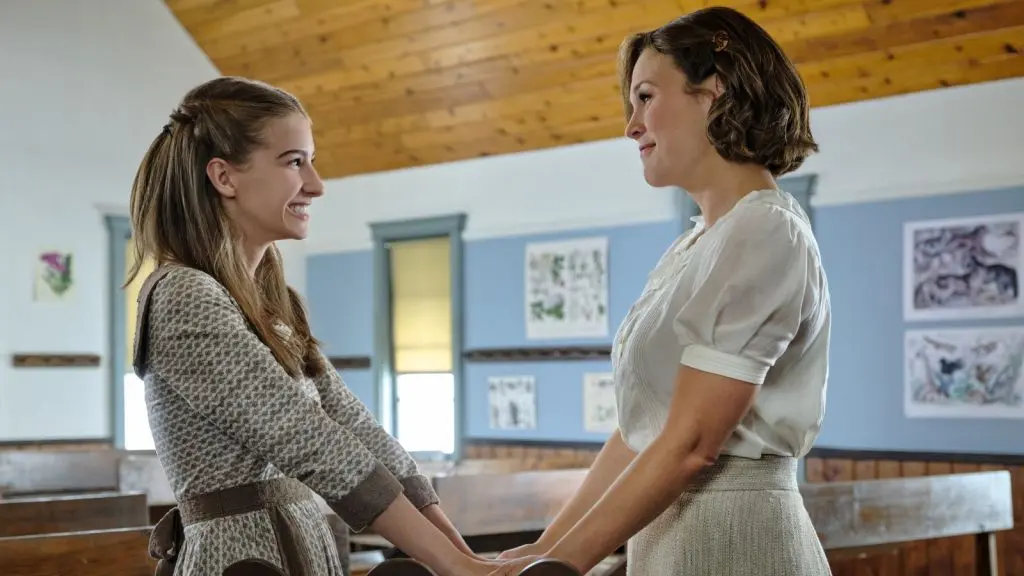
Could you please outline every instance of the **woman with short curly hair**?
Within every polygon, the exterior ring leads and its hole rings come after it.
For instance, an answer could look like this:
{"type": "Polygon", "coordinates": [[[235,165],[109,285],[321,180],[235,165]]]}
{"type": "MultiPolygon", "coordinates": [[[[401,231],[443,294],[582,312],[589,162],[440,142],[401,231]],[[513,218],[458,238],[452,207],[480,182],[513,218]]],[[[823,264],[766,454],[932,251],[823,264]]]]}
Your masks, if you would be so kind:
{"type": "MultiPolygon", "coordinates": [[[[774,179],[796,169],[817,146],[810,132],[807,94],[797,71],[770,35],[742,13],[726,8],[708,8],[684,16],[656,30],[628,37],[621,49],[621,81],[627,116],[626,135],[637,142],[645,179],[654,187],[677,186],[687,191],[701,209],[696,225],[669,248],[648,278],[647,285],[619,327],[612,354],[620,428],[605,445],[578,491],[537,542],[502,554],[504,558],[546,556],[563,560],[586,572],[627,541],[627,571],[632,576],[823,576],[831,571],[798,489],[797,463],[815,441],[823,419],[828,365],[830,306],[827,281],[808,217],[794,198],[780,189],[774,179]]],[[[499,573],[514,574],[514,564],[499,573]]]]}

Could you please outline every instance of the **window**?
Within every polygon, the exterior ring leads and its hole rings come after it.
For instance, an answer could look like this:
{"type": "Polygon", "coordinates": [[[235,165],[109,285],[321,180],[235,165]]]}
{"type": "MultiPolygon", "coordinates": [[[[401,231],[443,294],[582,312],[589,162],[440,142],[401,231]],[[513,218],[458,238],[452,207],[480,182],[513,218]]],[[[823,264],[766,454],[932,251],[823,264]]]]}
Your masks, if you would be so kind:
{"type": "Polygon", "coordinates": [[[407,451],[415,453],[433,453],[445,455],[453,454],[455,447],[455,432],[453,424],[455,420],[455,388],[453,375],[449,373],[419,373],[399,374],[396,378],[397,429],[399,441],[407,451]]]}
{"type": "Polygon", "coordinates": [[[452,370],[452,338],[450,240],[446,236],[431,238],[388,242],[391,304],[391,339],[395,387],[393,397],[395,438],[410,452],[443,456],[453,453],[455,438],[455,388],[452,370]]]}
{"type": "Polygon", "coordinates": [[[462,233],[467,218],[462,213],[449,216],[370,224],[374,242],[374,381],[377,392],[378,421],[411,453],[419,460],[460,460],[464,421],[462,379],[462,233]]]}
{"type": "Polygon", "coordinates": [[[130,285],[123,287],[135,258],[131,248],[131,233],[128,218],[121,216],[108,216],[106,220],[108,233],[110,267],[109,286],[109,298],[111,314],[111,425],[112,440],[116,447],[129,450],[154,450],[154,445],[149,425],[142,381],[135,376],[133,366],[134,340],[138,293],[146,278],[154,270],[151,263],[144,263],[138,275],[130,285]]]}
{"type": "MultiPolygon", "coordinates": [[[[142,285],[154,268],[151,262],[143,262],[139,273],[129,285],[125,287],[122,293],[125,310],[125,345],[123,372],[120,384],[122,388],[124,402],[123,411],[123,426],[124,450],[155,450],[149,424],[143,382],[135,375],[133,366],[134,356],[134,338],[136,329],[137,309],[137,298],[142,285]]],[[[130,240],[125,243],[125,267],[121,277],[125,279],[134,262],[134,256],[130,240]]]]}

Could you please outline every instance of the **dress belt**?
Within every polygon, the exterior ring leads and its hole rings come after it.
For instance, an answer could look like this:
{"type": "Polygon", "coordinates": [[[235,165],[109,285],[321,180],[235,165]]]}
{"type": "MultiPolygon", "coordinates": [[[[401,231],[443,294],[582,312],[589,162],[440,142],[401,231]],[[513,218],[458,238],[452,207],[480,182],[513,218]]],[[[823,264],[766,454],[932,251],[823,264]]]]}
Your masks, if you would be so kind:
{"type": "Polygon", "coordinates": [[[184,527],[200,522],[263,510],[268,511],[274,530],[287,576],[304,576],[312,574],[310,560],[298,542],[298,529],[287,515],[281,512],[280,507],[313,499],[309,489],[299,481],[289,478],[277,478],[269,480],[224,489],[185,498],[161,518],[152,531],[149,543],[149,555],[158,560],[155,576],[173,576],[175,566],[184,542],[184,527]]]}

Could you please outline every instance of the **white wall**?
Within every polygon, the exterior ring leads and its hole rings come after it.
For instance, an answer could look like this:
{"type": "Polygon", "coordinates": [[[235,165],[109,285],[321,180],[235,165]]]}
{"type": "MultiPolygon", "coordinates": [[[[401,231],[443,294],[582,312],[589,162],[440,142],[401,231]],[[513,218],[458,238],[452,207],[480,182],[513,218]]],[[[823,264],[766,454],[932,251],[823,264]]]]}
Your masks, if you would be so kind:
{"type": "MultiPolygon", "coordinates": [[[[410,218],[461,211],[470,214],[465,237],[474,238],[670,219],[674,208],[670,192],[649,188],[643,181],[635,144],[623,138],[589,144],[341,179],[328,182],[328,194],[315,204],[312,231],[306,247],[309,254],[370,248],[369,222],[410,218]]],[[[946,89],[848,105],[812,110],[812,127],[822,149],[798,173],[815,173],[819,177],[815,202],[819,205],[857,202],[912,195],[925,195],[1024,184],[1024,113],[1024,77],[1000,82],[946,89]]]]}
{"type": "Polygon", "coordinates": [[[160,0],[27,0],[3,2],[0,14],[0,138],[0,424],[0,440],[58,438],[109,437],[107,233],[103,221],[104,212],[125,212],[137,162],[179,98],[191,87],[218,73],[160,0]],[[32,292],[34,261],[39,251],[50,248],[74,252],[75,286],[73,299],[55,304],[34,302],[32,292]],[[17,352],[101,354],[102,368],[58,369],[12,369],[9,355],[17,352]]]}

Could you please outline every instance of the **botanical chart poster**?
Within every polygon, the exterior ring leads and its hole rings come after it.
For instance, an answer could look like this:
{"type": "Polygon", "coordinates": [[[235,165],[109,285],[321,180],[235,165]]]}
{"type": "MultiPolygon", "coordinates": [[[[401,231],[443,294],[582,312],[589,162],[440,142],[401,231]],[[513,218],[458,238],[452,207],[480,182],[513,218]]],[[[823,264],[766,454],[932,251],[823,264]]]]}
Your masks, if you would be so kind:
{"type": "Polygon", "coordinates": [[[920,321],[1019,316],[1024,314],[1024,304],[1019,293],[1019,274],[1024,268],[1024,247],[1021,243],[1021,235],[1024,230],[1024,213],[912,222],[904,225],[904,316],[906,321],[920,321]]]}
{"type": "Polygon", "coordinates": [[[527,339],[566,338],[607,338],[609,331],[608,302],[608,238],[588,238],[566,241],[528,244],[526,248],[525,293],[527,339]]]}
{"type": "Polygon", "coordinates": [[[35,301],[58,301],[67,299],[73,294],[74,280],[72,263],[73,261],[72,254],[55,251],[44,251],[39,254],[35,263],[33,295],[35,301]]]}
{"type": "Polygon", "coordinates": [[[1021,374],[1024,361],[1024,328],[1017,327],[1009,328],[986,328],[918,330],[906,332],[905,340],[905,412],[908,417],[985,418],[1024,418],[1024,379],[1021,374]]]}
{"type": "Polygon", "coordinates": [[[583,379],[584,428],[587,432],[610,433],[614,431],[618,425],[617,416],[617,405],[612,373],[585,373],[583,379]]]}
{"type": "Polygon", "coordinates": [[[489,378],[490,429],[536,429],[537,423],[537,408],[535,379],[531,376],[504,376],[489,378]]]}

